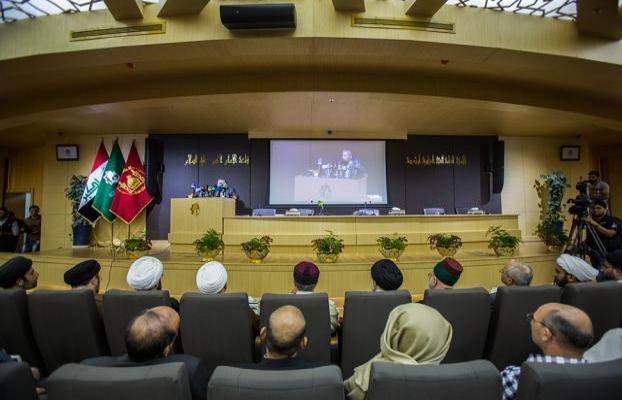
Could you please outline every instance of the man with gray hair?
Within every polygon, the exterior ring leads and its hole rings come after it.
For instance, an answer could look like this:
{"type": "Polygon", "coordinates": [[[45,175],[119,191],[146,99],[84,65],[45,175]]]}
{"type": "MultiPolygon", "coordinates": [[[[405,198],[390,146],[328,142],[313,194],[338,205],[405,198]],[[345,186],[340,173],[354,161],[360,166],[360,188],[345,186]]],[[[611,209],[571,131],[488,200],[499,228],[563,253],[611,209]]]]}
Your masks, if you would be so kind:
{"type": "MultiPolygon", "coordinates": [[[[502,283],[507,286],[528,286],[530,285],[534,275],[532,267],[528,264],[514,259],[508,261],[500,271],[499,270],[502,283]]],[[[495,301],[497,288],[493,288],[491,291],[491,299],[493,303],[495,301]]]]}

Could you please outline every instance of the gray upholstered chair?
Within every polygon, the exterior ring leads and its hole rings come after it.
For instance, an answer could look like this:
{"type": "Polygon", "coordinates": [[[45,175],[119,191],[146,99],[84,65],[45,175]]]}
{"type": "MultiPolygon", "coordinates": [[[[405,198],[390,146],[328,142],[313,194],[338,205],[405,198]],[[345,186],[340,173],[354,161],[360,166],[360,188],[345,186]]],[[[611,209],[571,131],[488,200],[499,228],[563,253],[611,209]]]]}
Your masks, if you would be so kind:
{"type": "Polygon", "coordinates": [[[135,400],[139,399],[160,400],[191,400],[191,393],[186,368],[183,363],[168,363],[158,365],[139,367],[99,367],[80,364],[66,364],[55,371],[48,379],[46,385],[48,396],[47,400],[135,400]]]}
{"type": "Polygon", "coordinates": [[[576,400],[594,399],[603,400],[619,400],[622,393],[622,359],[608,362],[589,364],[560,364],[527,362],[522,365],[518,390],[516,400],[544,400],[553,399],[576,400]]]}
{"type": "Polygon", "coordinates": [[[438,289],[426,289],[424,296],[423,303],[439,311],[451,324],[453,328],[453,335],[451,345],[443,363],[451,363],[482,359],[490,320],[491,307],[490,306],[490,294],[483,288],[444,290],[438,289]]]}
{"type": "Polygon", "coordinates": [[[181,319],[181,334],[185,353],[200,358],[210,375],[218,365],[231,365],[253,363],[254,353],[254,339],[248,297],[245,293],[229,293],[212,295],[197,293],[187,293],[181,299],[180,307],[181,319]]]}
{"type": "Polygon", "coordinates": [[[461,363],[437,365],[407,365],[383,362],[373,363],[366,400],[408,400],[415,399],[438,400],[458,399],[465,400],[499,400],[501,396],[501,384],[499,372],[490,361],[482,360],[461,363]]]}
{"type": "Polygon", "coordinates": [[[279,371],[251,370],[223,366],[216,368],[208,385],[208,399],[213,400],[288,400],[292,399],[301,400],[344,400],[343,382],[341,372],[337,366],[327,366],[308,369],[279,371]]]}
{"type": "Polygon", "coordinates": [[[140,314],[144,310],[158,306],[170,306],[169,291],[128,291],[111,289],[107,291],[103,297],[103,318],[107,340],[110,347],[111,355],[116,356],[126,354],[126,348],[124,338],[128,323],[136,316],[140,314]]]}
{"type": "Polygon", "coordinates": [[[0,348],[4,348],[10,354],[19,354],[23,360],[33,366],[44,369],[44,365],[39,350],[36,345],[32,332],[31,325],[28,313],[28,297],[25,291],[21,289],[8,289],[4,290],[0,290],[0,314],[2,317],[2,322],[0,325],[0,348]]]}
{"type": "Polygon", "coordinates": [[[594,329],[594,344],[598,341],[606,331],[619,327],[622,320],[622,285],[616,282],[603,282],[598,284],[590,283],[578,283],[570,284],[565,286],[562,294],[562,303],[574,306],[581,309],[587,313],[592,321],[594,329]]]}
{"type": "Polygon", "coordinates": [[[79,362],[87,358],[105,355],[109,353],[102,322],[96,308],[93,292],[87,288],[78,290],[60,291],[38,290],[29,295],[29,311],[34,337],[43,357],[48,372],[51,372],[65,363],[79,362]]]}
{"type": "Polygon", "coordinates": [[[33,377],[29,365],[26,363],[9,362],[0,364],[0,399],[13,400],[37,400],[36,385],[35,379],[33,377]]]}
{"type": "Polygon", "coordinates": [[[484,356],[493,363],[500,370],[509,365],[520,365],[527,358],[530,353],[539,353],[540,351],[531,340],[530,324],[525,319],[526,314],[534,311],[543,304],[551,302],[559,302],[561,298],[561,288],[551,285],[523,287],[516,286],[500,287],[497,292],[484,356]]]}
{"type": "Polygon", "coordinates": [[[326,293],[313,293],[315,294],[298,295],[288,294],[284,295],[280,294],[264,294],[261,299],[260,308],[261,312],[260,317],[260,327],[267,326],[268,319],[272,312],[278,308],[285,305],[293,305],[299,308],[305,316],[306,324],[306,335],[308,338],[308,348],[300,355],[308,361],[323,362],[330,363],[330,319],[329,312],[328,297],[326,293]]]}
{"type": "Polygon", "coordinates": [[[380,351],[380,337],[384,329],[391,311],[397,306],[411,302],[411,295],[406,289],[397,291],[373,292],[358,292],[350,291],[345,293],[344,308],[344,318],[340,340],[341,348],[341,367],[343,375],[346,379],[352,375],[354,368],[368,361],[380,351]]]}

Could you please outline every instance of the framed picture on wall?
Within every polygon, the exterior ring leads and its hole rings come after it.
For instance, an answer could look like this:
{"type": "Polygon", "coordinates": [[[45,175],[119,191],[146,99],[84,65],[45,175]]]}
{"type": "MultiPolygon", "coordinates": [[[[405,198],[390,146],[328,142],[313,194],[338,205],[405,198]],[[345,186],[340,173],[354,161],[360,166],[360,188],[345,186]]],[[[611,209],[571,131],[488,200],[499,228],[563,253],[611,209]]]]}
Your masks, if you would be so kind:
{"type": "Polygon", "coordinates": [[[79,160],[79,149],[78,145],[72,144],[64,144],[56,146],[56,151],[57,161],[75,161],[79,160]]]}
{"type": "Polygon", "coordinates": [[[580,159],[580,146],[576,145],[571,145],[573,146],[561,146],[560,157],[561,161],[579,161],[580,159]]]}

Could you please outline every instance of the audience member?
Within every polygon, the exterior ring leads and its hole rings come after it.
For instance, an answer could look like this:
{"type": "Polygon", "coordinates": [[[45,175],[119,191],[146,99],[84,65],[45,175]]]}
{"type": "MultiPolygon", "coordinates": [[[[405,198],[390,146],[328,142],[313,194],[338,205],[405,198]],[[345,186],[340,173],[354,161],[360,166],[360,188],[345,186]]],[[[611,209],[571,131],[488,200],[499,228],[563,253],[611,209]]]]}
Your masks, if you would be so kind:
{"type": "Polygon", "coordinates": [[[32,260],[21,256],[17,256],[4,263],[0,268],[0,287],[5,289],[14,288],[21,288],[27,290],[35,288],[37,285],[39,275],[32,266],[32,260]]]}
{"type": "Polygon", "coordinates": [[[99,294],[100,286],[100,275],[101,265],[95,260],[91,259],[79,263],[65,272],[63,281],[73,289],[82,289],[87,288],[93,292],[96,304],[100,315],[102,315],[103,305],[103,297],[99,294]]]}
{"type": "MultiPolygon", "coordinates": [[[[129,286],[134,289],[139,291],[158,290],[162,290],[162,285],[161,280],[163,275],[164,265],[159,259],[151,256],[143,256],[133,262],[127,274],[126,280],[129,286]]],[[[179,303],[177,299],[170,297],[171,306],[175,311],[179,311],[179,303]]]]}
{"type": "Polygon", "coordinates": [[[561,254],[556,261],[557,265],[555,268],[554,282],[557,286],[564,287],[567,283],[586,282],[594,281],[598,275],[598,271],[591,266],[588,262],[578,257],[567,254],[561,254]]]}
{"type": "Polygon", "coordinates": [[[435,265],[432,272],[428,274],[429,281],[428,285],[430,289],[452,289],[457,282],[463,270],[462,265],[456,260],[450,257],[446,257],[435,265]]]}
{"type": "Polygon", "coordinates": [[[381,351],[368,362],[356,368],[353,375],[348,379],[344,383],[348,399],[353,400],[364,400],[368,389],[372,362],[389,362],[414,365],[423,364],[440,364],[449,349],[453,333],[451,324],[436,310],[423,304],[414,303],[401,305],[393,309],[389,316],[385,329],[380,339],[381,351]]]}
{"type": "MultiPolygon", "coordinates": [[[[320,273],[319,269],[313,262],[307,261],[302,261],[295,265],[293,275],[295,288],[292,290],[292,294],[301,295],[312,294],[318,282],[320,273]]],[[[335,304],[332,300],[328,300],[329,305],[330,325],[331,333],[335,333],[339,326],[339,319],[338,321],[339,314],[335,304]]]]}
{"type": "MultiPolygon", "coordinates": [[[[0,364],[14,362],[22,362],[18,360],[20,359],[15,359],[10,355],[2,348],[0,346],[0,364]]],[[[33,378],[37,381],[40,379],[41,375],[39,369],[35,367],[30,367],[30,368],[33,378]]]]}
{"type": "Polygon", "coordinates": [[[11,216],[11,212],[2,206],[0,209],[0,252],[15,252],[16,250],[20,229],[19,224],[15,218],[11,216]]]}
{"type": "MultiPolygon", "coordinates": [[[[528,286],[530,285],[534,275],[532,267],[528,264],[513,259],[508,261],[500,271],[500,281],[506,286],[528,286]]],[[[491,300],[494,301],[496,297],[497,288],[493,288],[491,291],[491,300]]]]}
{"type": "Polygon", "coordinates": [[[622,250],[618,250],[607,254],[606,259],[603,265],[602,270],[605,279],[615,281],[622,284],[622,250]]]}
{"type": "Polygon", "coordinates": [[[600,340],[600,341],[593,346],[584,353],[584,359],[590,362],[604,362],[618,359],[622,359],[622,328],[615,328],[606,332],[600,340]]]}
{"type": "Polygon", "coordinates": [[[403,276],[398,266],[391,259],[382,259],[375,262],[371,268],[372,284],[372,291],[393,291],[399,289],[403,282],[403,276]]]}
{"type": "Polygon", "coordinates": [[[40,211],[38,206],[32,205],[29,210],[30,214],[28,218],[26,218],[24,222],[25,226],[25,230],[26,236],[22,250],[25,253],[31,252],[35,252],[39,251],[40,247],[41,229],[41,217],[39,213],[40,211]]]}
{"type": "MultiPolygon", "coordinates": [[[[531,338],[535,345],[542,351],[543,355],[530,355],[526,361],[531,362],[552,363],[559,364],[576,364],[588,362],[582,357],[593,339],[593,329],[591,321],[588,315],[580,309],[567,305],[556,303],[548,303],[539,307],[536,312],[526,315],[531,327],[531,338]]],[[[507,400],[513,399],[517,392],[521,368],[517,366],[509,366],[501,372],[502,386],[503,390],[502,399],[507,400]]]]}
{"type": "Polygon", "coordinates": [[[127,354],[119,357],[105,356],[83,360],[83,364],[108,367],[123,367],[146,366],[177,362],[181,362],[185,364],[188,373],[193,400],[206,400],[207,392],[208,374],[206,369],[198,358],[184,354],[173,354],[174,343],[179,331],[180,318],[177,312],[170,307],[160,306],[145,311],[129,322],[125,337],[127,354]]]}
{"type": "Polygon", "coordinates": [[[593,170],[588,173],[588,193],[591,201],[598,200],[603,201],[607,203],[609,199],[609,186],[607,182],[602,181],[599,171],[593,170]]]}
{"type": "MultiPolygon", "coordinates": [[[[228,275],[226,269],[223,264],[217,261],[211,261],[204,264],[198,271],[196,277],[196,283],[200,292],[206,294],[216,294],[225,293],[227,289],[228,275]]],[[[259,301],[248,295],[249,307],[249,315],[254,333],[258,335],[259,329],[259,322],[258,318],[259,310],[259,301]]]]}

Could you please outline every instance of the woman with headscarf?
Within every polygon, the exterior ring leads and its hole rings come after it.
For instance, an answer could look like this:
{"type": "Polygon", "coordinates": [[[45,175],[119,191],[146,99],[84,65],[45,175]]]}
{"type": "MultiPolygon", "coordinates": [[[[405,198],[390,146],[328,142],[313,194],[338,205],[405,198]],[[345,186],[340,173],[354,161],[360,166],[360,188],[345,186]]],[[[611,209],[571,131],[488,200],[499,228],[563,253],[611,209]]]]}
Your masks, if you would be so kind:
{"type": "Polygon", "coordinates": [[[440,364],[449,349],[453,333],[451,324],[436,310],[423,304],[414,303],[397,306],[390,314],[385,329],[380,339],[380,345],[381,351],[368,362],[356,368],[353,375],[344,382],[348,399],[353,400],[363,400],[368,390],[372,363],[377,362],[389,362],[412,365],[427,364],[440,364]]]}

